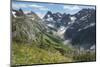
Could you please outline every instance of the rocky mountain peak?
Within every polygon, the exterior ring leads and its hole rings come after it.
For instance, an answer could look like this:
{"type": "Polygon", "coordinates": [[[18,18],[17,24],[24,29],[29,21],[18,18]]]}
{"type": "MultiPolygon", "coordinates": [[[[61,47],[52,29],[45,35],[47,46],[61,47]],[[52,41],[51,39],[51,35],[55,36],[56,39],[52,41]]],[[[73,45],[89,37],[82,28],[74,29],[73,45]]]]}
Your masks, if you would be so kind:
{"type": "Polygon", "coordinates": [[[24,16],[24,13],[22,9],[20,8],[21,9],[17,10],[12,9],[12,14],[15,16],[24,16]]]}

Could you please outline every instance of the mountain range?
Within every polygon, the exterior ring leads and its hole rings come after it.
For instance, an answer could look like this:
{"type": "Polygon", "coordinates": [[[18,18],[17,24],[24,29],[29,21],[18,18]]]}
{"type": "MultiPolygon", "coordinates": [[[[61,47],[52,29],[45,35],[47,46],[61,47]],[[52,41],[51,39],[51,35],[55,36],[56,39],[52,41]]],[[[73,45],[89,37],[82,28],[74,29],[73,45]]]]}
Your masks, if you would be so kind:
{"type": "Polygon", "coordinates": [[[96,16],[96,12],[95,9],[83,9],[78,12],[74,14],[73,15],[64,13],[63,14],[59,13],[61,12],[53,13],[50,11],[48,11],[44,17],[43,18],[43,19],[47,25],[51,30],[54,34],[54,35],[58,35],[58,36],[66,41],[70,40],[71,44],[74,46],[83,47],[81,48],[89,49],[93,46],[95,46],[96,42],[96,18],[95,20],[96,16]]]}
{"type": "Polygon", "coordinates": [[[28,64],[38,64],[55,63],[69,62],[90,61],[95,61],[96,59],[95,53],[96,43],[96,13],[95,9],[83,9],[73,15],[64,13],[63,14],[59,12],[55,13],[54,13],[51,11],[47,11],[43,18],[39,17],[35,12],[31,11],[27,13],[24,13],[24,12],[21,8],[17,10],[13,9],[12,10],[11,19],[12,17],[12,63],[13,65],[28,64]]]}
{"type": "MultiPolygon", "coordinates": [[[[77,47],[81,47],[85,49],[89,49],[93,46],[95,46],[96,42],[96,21],[95,16],[96,18],[96,13],[95,9],[83,9],[76,13],[72,15],[70,14],[63,13],[63,14],[59,12],[55,13],[54,13],[50,11],[47,12],[42,19],[40,18],[39,17],[35,12],[31,11],[30,12],[30,13],[25,14],[22,9],[18,9],[20,10],[14,10],[12,11],[13,15],[12,13],[14,20],[13,18],[14,23],[16,21],[16,22],[20,20],[25,19],[22,24],[20,21],[19,25],[21,25],[21,28],[18,28],[17,25],[13,28],[16,28],[17,31],[12,32],[14,33],[13,36],[19,37],[23,38],[22,40],[25,39],[25,37],[24,38],[23,37],[24,35],[29,35],[27,36],[26,37],[27,42],[28,41],[32,40],[36,40],[33,38],[35,38],[37,34],[42,33],[44,34],[51,33],[49,34],[55,36],[59,38],[65,42],[64,44],[66,45],[69,42],[74,46],[77,47]],[[20,34],[24,34],[23,36],[20,34]],[[34,23],[32,22],[33,20],[34,22],[34,23]],[[16,16],[17,18],[15,18],[16,16]],[[16,20],[14,19],[18,19],[16,20]],[[27,22],[28,20],[28,24],[27,22]],[[68,42],[66,42],[67,40],[68,42]],[[28,39],[30,40],[27,40],[28,39]]],[[[95,49],[95,48],[96,47],[92,48],[95,49]]],[[[14,30],[15,30],[15,29],[12,29],[14,30]]]]}

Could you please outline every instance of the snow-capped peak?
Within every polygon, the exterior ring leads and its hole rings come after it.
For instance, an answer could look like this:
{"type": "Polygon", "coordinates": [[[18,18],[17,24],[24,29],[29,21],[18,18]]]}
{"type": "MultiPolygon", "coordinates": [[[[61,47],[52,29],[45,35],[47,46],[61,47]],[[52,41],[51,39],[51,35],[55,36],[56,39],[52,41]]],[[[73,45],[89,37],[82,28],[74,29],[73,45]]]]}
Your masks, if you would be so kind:
{"type": "Polygon", "coordinates": [[[69,25],[74,23],[77,18],[75,16],[72,16],[70,17],[71,21],[67,23],[69,24],[69,25]]]}
{"type": "Polygon", "coordinates": [[[73,23],[77,18],[75,16],[73,16],[71,17],[70,18],[73,23]]]}
{"type": "Polygon", "coordinates": [[[13,16],[16,17],[16,14],[15,16],[16,12],[14,11],[12,11],[13,16]]]}

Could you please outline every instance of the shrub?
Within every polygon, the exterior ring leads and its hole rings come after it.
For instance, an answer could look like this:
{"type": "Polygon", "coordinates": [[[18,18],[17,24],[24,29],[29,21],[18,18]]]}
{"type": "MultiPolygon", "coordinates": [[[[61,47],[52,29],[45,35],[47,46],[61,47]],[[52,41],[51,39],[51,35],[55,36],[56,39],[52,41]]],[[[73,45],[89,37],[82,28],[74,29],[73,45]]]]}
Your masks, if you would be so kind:
{"type": "Polygon", "coordinates": [[[94,52],[87,52],[85,53],[73,56],[73,59],[76,61],[86,62],[89,61],[95,61],[96,60],[96,56],[94,52]]]}

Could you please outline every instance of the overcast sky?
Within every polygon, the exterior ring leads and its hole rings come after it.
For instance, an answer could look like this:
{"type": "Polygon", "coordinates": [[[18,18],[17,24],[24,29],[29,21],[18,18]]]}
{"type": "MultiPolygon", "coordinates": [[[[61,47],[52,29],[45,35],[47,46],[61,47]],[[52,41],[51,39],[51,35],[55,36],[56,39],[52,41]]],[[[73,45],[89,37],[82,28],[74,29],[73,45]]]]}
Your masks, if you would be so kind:
{"type": "Polygon", "coordinates": [[[17,10],[17,9],[21,8],[25,13],[32,11],[33,11],[41,17],[43,17],[45,15],[47,11],[52,11],[53,13],[57,12],[69,14],[74,14],[84,8],[88,8],[95,9],[95,6],[89,6],[75,5],[71,5],[65,4],[67,5],[63,4],[59,4],[47,3],[33,2],[27,2],[17,1],[13,1],[12,4],[12,8],[17,10]]]}

